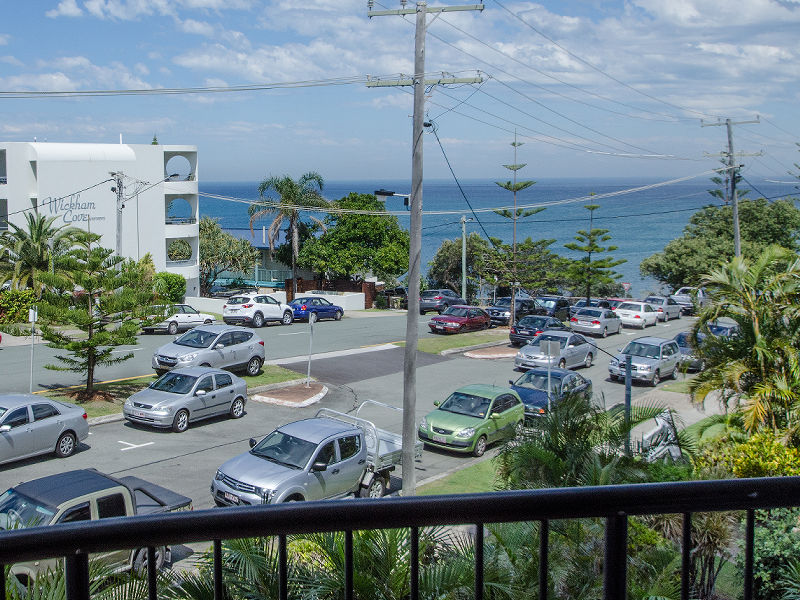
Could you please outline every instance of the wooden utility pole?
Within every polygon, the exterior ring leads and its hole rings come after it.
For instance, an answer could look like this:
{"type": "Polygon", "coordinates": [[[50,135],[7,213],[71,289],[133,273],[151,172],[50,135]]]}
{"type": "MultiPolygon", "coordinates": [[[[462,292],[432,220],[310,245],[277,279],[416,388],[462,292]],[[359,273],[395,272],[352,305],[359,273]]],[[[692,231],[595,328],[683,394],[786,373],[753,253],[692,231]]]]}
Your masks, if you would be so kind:
{"type": "MultiPolygon", "coordinates": [[[[368,17],[416,14],[414,75],[411,81],[391,82],[369,81],[366,86],[374,87],[411,84],[414,88],[414,106],[412,136],[412,187],[410,199],[410,210],[408,292],[408,302],[404,366],[402,445],[402,495],[416,495],[416,481],[414,448],[417,437],[416,412],[416,359],[418,344],[420,286],[423,172],[424,95],[427,82],[424,78],[425,70],[425,39],[428,13],[438,13],[468,10],[483,10],[483,4],[447,7],[428,7],[425,1],[418,1],[415,8],[405,8],[405,2],[400,10],[373,11],[373,0],[368,1],[368,17]]],[[[455,81],[438,80],[431,83],[455,83],[455,81]]],[[[478,78],[467,82],[479,83],[483,80],[478,78]]]]}

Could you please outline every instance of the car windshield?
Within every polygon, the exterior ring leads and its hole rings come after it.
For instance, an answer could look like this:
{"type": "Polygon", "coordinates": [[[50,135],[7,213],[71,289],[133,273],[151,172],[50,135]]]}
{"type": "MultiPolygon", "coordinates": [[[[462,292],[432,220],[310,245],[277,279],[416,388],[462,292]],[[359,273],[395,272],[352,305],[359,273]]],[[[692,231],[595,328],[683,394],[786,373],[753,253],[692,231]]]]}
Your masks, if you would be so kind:
{"type": "MultiPolygon", "coordinates": [[[[525,375],[521,376],[513,385],[524,388],[543,391],[547,391],[547,385],[548,377],[546,373],[528,371],[525,375]]],[[[557,394],[560,388],[561,380],[560,378],[551,375],[550,380],[550,387],[551,393],[557,394]]]]}
{"type": "Polygon", "coordinates": [[[28,497],[10,488],[0,496],[0,530],[6,530],[37,526],[41,524],[48,524],[56,512],[53,508],[39,503],[28,497]]]}
{"type": "Polygon", "coordinates": [[[292,305],[301,305],[310,303],[310,298],[296,298],[289,303],[292,305]]]}
{"type": "Polygon", "coordinates": [[[708,324],[709,332],[716,336],[730,336],[735,332],[736,326],[732,325],[708,324]]]}
{"type": "Polygon", "coordinates": [[[561,348],[563,348],[566,346],[567,338],[565,337],[550,335],[543,333],[538,336],[530,342],[530,344],[538,347],[541,341],[553,341],[558,342],[561,348]]]}
{"type": "Polygon", "coordinates": [[[460,392],[454,392],[439,406],[439,410],[479,418],[485,417],[491,403],[491,399],[460,392]]]}
{"type": "Polygon", "coordinates": [[[251,298],[246,296],[233,296],[228,299],[226,303],[230,305],[239,305],[247,303],[252,302],[251,298]]]}
{"type": "Polygon", "coordinates": [[[429,290],[421,292],[421,297],[426,298],[432,298],[441,295],[439,291],[437,290],[429,290]]]}
{"type": "Polygon", "coordinates": [[[217,333],[201,329],[196,328],[189,331],[174,341],[175,344],[185,346],[196,348],[209,348],[217,337],[217,333]]]}
{"type": "Polygon", "coordinates": [[[510,298],[506,297],[501,297],[496,300],[493,305],[499,307],[510,307],[511,302],[510,298]]]}
{"type": "Polygon", "coordinates": [[[623,351],[622,354],[646,358],[650,358],[655,359],[659,357],[660,353],[659,346],[637,342],[630,342],[623,351]]]}
{"type": "Polygon", "coordinates": [[[577,316],[590,317],[598,317],[602,316],[602,311],[594,309],[583,309],[577,312],[577,316]]]}
{"type": "Polygon", "coordinates": [[[544,307],[548,309],[554,308],[556,305],[556,301],[551,299],[537,299],[538,302],[544,307]]]}
{"type": "Polygon", "coordinates": [[[461,307],[449,307],[441,314],[445,315],[461,317],[466,317],[468,313],[468,309],[461,307]]]}
{"type": "Polygon", "coordinates": [[[174,372],[168,372],[153,383],[149,387],[154,390],[168,392],[182,395],[190,392],[197,380],[197,377],[174,372]]]}
{"type": "Polygon", "coordinates": [[[624,302],[618,306],[618,310],[629,310],[638,311],[642,310],[641,304],[628,302],[624,302]]]}
{"type": "Polygon", "coordinates": [[[252,455],[297,469],[303,469],[310,459],[317,446],[313,443],[279,431],[274,431],[263,439],[249,451],[252,455]]]}
{"type": "Polygon", "coordinates": [[[547,317],[526,316],[518,322],[517,327],[540,328],[544,327],[547,321],[547,317]]]}

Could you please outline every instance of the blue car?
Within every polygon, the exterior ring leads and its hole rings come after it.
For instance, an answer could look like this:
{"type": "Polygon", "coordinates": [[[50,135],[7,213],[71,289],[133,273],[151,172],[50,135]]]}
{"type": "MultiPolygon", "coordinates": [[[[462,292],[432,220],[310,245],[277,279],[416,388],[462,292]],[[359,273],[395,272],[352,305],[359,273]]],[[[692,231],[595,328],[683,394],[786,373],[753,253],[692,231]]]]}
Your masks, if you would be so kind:
{"type": "MultiPolygon", "coordinates": [[[[518,393],[524,404],[526,421],[542,416],[547,412],[548,404],[547,391],[548,372],[547,368],[535,368],[526,372],[515,381],[509,381],[513,390],[518,393]]],[[[592,394],[592,382],[581,375],[571,370],[551,367],[550,372],[551,406],[561,400],[569,394],[579,394],[587,400],[591,400],[592,394]]]]}
{"type": "Polygon", "coordinates": [[[327,318],[333,319],[337,321],[341,319],[345,311],[342,307],[333,304],[324,298],[318,297],[298,297],[288,304],[293,308],[294,320],[307,320],[310,318],[316,321],[320,319],[327,318]]]}

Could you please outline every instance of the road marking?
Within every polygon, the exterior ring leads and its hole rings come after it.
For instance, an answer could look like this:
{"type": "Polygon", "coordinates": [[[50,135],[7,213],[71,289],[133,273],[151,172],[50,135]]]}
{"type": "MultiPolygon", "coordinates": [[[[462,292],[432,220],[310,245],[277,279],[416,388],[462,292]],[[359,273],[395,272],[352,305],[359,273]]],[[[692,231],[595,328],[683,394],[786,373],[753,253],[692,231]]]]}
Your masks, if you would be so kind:
{"type": "Polygon", "coordinates": [[[131,351],[143,349],[143,347],[137,346],[126,349],[122,350],[113,350],[112,353],[132,352],[131,351]]]}
{"type": "Polygon", "coordinates": [[[119,441],[117,442],[126,446],[128,447],[122,448],[121,447],[121,451],[125,451],[142,447],[152,445],[155,443],[153,442],[149,442],[142,444],[137,444],[139,445],[129,443],[124,441],[119,441]]]}
{"type": "Polygon", "coordinates": [[[297,332],[295,332],[280,334],[276,334],[279,336],[296,335],[300,335],[307,334],[307,332],[301,331],[297,332]]]}

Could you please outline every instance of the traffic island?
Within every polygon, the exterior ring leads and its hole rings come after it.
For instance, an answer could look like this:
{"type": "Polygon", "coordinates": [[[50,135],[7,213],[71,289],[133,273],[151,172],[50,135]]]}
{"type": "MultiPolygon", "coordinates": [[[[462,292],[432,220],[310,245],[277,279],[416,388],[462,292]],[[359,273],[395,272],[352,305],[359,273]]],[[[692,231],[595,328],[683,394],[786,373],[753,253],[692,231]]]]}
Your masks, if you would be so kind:
{"type": "Polygon", "coordinates": [[[251,401],[284,406],[297,407],[305,407],[320,401],[328,393],[328,388],[323,384],[316,382],[311,382],[307,385],[304,380],[303,382],[290,385],[286,385],[267,390],[263,390],[258,393],[252,393],[250,397],[251,401]]]}

